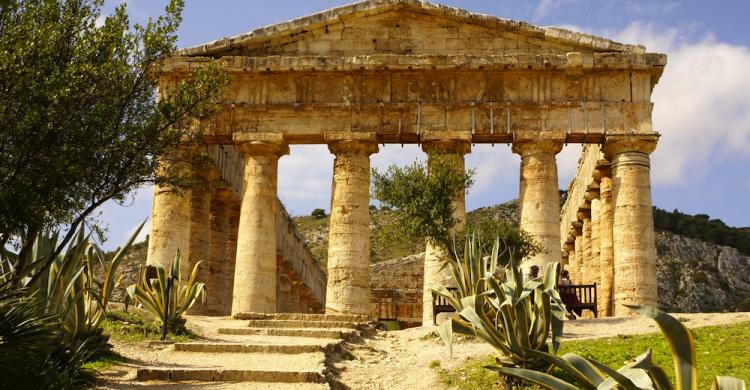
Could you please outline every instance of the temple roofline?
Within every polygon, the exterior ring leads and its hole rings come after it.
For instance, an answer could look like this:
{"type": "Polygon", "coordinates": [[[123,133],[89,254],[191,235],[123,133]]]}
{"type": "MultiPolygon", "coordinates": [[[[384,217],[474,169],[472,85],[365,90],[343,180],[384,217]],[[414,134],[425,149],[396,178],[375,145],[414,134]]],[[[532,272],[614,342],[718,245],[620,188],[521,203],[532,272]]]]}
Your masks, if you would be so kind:
{"type": "Polygon", "coordinates": [[[490,15],[471,12],[461,9],[419,0],[366,0],[334,8],[310,15],[288,21],[262,27],[239,35],[223,38],[203,44],[178,50],[176,56],[221,56],[222,52],[259,41],[312,28],[321,27],[333,22],[338,22],[343,17],[359,15],[364,16],[402,9],[410,10],[472,24],[504,29],[526,35],[551,41],[580,47],[598,52],[619,52],[641,54],[646,52],[646,48],[641,45],[622,44],[603,37],[572,31],[556,27],[540,27],[525,22],[505,19],[490,15]]]}

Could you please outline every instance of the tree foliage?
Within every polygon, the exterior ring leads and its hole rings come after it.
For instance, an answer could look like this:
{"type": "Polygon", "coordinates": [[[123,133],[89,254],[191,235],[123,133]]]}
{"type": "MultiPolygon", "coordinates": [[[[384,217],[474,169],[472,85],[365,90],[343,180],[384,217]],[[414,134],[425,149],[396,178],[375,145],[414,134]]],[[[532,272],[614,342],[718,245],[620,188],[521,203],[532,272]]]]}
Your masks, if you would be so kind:
{"type": "Polygon", "coordinates": [[[750,230],[746,229],[730,227],[719,219],[712,219],[707,215],[703,214],[693,215],[682,213],[677,210],[670,212],[654,207],[654,226],[656,230],[666,231],[684,236],[735,248],[745,255],[750,255],[750,230]]]}
{"type": "Polygon", "coordinates": [[[389,229],[388,234],[402,235],[416,239],[431,239],[443,244],[447,248],[451,248],[451,238],[456,221],[454,217],[454,208],[452,202],[456,195],[469,188],[473,183],[474,170],[464,171],[449,155],[433,155],[430,162],[429,173],[426,164],[416,161],[410,165],[403,167],[392,165],[382,174],[376,169],[372,169],[372,197],[385,206],[396,210],[396,221],[389,229]]]}
{"type": "MultiPolygon", "coordinates": [[[[228,77],[218,64],[209,63],[187,75],[183,81],[163,85],[157,100],[157,88],[165,60],[175,51],[176,31],[181,21],[183,0],[170,0],[163,15],[143,25],[129,23],[125,1],[111,15],[103,16],[101,10],[103,0],[16,0],[0,8],[0,152],[0,247],[10,242],[27,249],[37,233],[47,228],[65,225],[68,232],[48,260],[54,259],[71,238],[77,228],[98,206],[111,199],[123,202],[131,191],[147,183],[170,183],[180,186],[190,185],[192,179],[177,169],[155,171],[158,164],[199,158],[189,154],[175,152],[178,146],[197,142],[196,120],[210,116],[215,110],[228,77]]],[[[27,250],[21,250],[19,269],[29,263],[27,250]]]]}

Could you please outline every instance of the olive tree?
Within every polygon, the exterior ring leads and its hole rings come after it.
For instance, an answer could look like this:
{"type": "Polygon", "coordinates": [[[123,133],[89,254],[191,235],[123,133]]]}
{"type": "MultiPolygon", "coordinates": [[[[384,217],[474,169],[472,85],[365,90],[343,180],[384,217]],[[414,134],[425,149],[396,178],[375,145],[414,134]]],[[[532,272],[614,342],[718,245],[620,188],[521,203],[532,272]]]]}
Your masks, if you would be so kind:
{"type": "Polygon", "coordinates": [[[190,186],[193,178],[176,170],[156,171],[157,165],[178,160],[189,164],[201,156],[174,152],[178,149],[199,141],[200,119],[211,116],[221,102],[220,96],[229,79],[219,64],[210,62],[157,96],[157,89],[165,60],[175,52],[176,34],[184,4],[184,0],[171,0],[162,15],[143,24],[130,24],[125,1],[109,15],[102,15],[102,0],[6,0],[0,3],[0,159],[0,246],[15,245],[21,254],[15,268],[17,276],[28,272],[33,259],[36,275],[56,257],[78,229],[98,207],[109,200],[124,201],[133,190],[148,183],[174,184],[176,188],[190,186]],[[53,252],[40,261],[30,258],[31,243],[41,230],[62,228],[67,232],[53,252]]]}

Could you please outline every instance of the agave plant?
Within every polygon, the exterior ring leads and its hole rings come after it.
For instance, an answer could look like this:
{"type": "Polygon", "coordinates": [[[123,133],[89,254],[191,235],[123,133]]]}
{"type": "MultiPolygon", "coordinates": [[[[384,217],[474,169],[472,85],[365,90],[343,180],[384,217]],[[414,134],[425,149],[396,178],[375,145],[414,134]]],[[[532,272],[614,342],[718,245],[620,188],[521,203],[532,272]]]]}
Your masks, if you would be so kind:
{"type": "MultiPolygon", "coordinates": [[[[610,389],[619,388],[627,390],[652,389],[657,390],[668,389],[697,390],[697,379],[695,345],[691,331],[678,320],[666,313],[652,307],[628,306],[632,310],[655,320],[669,343],[672,351],[676,381],[676,386],[672,385],[663,369],[653,363],[650,348],[632,362],[617,370],[608,367],[596,361],[573,354],[566,354],[560,357],[542,352],[529,350],[528,352],[566,372],[575,379],[575,383],[570,383],[546,373],[520,368],[489,366],[484,367],[496,371],[504,375],[516,377],[549,389],[610,389]]],[[[717,376],[712,387],[715,390],[745,390],[745,384],[741,379],[725,376],[717,376]]]]}
{"type": "Polygon", "coordinates": [[[506,266],[500,266],[500,257],[510,250],[507,246],[500,252],[500,240],[496,239],[489,256],[484,256],[479,240],[474,234],[466,240],[462,259],[446,259],[458,294],[457,298],[442,285],[432,289],[433,293],[443,296],[454,308],[459,315],[440,325],[437,332],[452,350],[453,333],[475,335],[490,344],[502,354],[496,360],[504,367],[519,367],[543,370],[550,366],[549,362],[527,351],[549,351],[547,341],[551,330],[553,351],[557,351],[562,333],[563,321],[566,312],[556,288],[560,267],[558,263],[547,264],[542,280],[531,280],[524,282],[518,263],[510,252],[510,260],[506,266]]]}
{"type": "MultiPolygon", "coordinates": [[[[142,307],[162,323],[163,327],[168,328],[174,331],[183,326],[185,321],[183,316],[200,297],[205,302],[206,287],[204,283],[195,281],[200,263],[196,263],[187,282],[182,285],[180,270],[180,255],[179,250],[170,267],[169,273],[163,266],[155,265],[156,278],[148,279],[147,274],[147,269],[142,270],[139,283],[131,285],[125,290],[132,299],[140,303],[142,307]]],[[[164,333],[161,338],[164,339],[164,333]]]]}

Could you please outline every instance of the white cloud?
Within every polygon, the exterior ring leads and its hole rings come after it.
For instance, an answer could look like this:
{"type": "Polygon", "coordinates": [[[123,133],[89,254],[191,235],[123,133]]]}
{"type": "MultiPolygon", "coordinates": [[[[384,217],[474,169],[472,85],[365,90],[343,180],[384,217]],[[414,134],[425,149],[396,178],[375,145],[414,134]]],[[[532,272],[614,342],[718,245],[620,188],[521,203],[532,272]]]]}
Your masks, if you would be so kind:
{"type": "MultiPolygon", "coordinates": [[[[633,22],[621,31],[592,31],[593,33],[628,43],[637,43],[645,45],[649,52],[662,52],[668,54],[668,63],[663,74],[652,95],[654,104],[653,119],[654,129],[663,135],[653,156],[652,173],[654,182],[662,184],[676,184],[699,180],[704,175],[716,164],[736,153],[750,153],[750,85],[750,51],[747,47],[719,42],[711,32],[701,31],[695,26],[689,25],[676,28],[659,28],[649,23],[633,22]]],[[[581,31],[577,26],[567,27],[581,31]]]]}
{"type": "Polygon", "coordinates": [[[533,17],[536,19],[543,18],[549,15],[555,11],[569,4],[574,3],[580,0],[540,0],[533,12],[533,17]]]}

